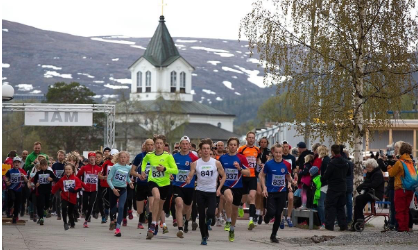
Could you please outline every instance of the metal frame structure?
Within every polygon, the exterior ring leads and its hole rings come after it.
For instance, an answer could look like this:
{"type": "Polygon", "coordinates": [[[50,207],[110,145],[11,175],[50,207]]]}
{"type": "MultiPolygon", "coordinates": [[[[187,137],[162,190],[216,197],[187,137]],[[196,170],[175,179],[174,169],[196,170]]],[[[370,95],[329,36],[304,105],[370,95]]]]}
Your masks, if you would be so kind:
{"type": "Polygon", "coordinates": [[[106,122],[106,130],[104,136],[104,146],[106,147],[114,148],[115,144],[115,105],[101,104],[62,104],[40,103],[2,103],[2,111],[21,112],[47,112],[51,111],[64,112],[76,112],[101,113],[105,113],[107,117],[106,122]]]}

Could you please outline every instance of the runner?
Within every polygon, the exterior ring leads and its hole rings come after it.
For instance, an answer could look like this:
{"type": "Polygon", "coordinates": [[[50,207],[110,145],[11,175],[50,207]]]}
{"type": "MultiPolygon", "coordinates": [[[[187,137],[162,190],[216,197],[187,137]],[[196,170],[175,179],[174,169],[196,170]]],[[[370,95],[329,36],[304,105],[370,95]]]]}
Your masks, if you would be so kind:
{"type": "Polygon", "coordinates": [[[282,146],[276,144],[270,149],[273,155],[273,159],[267,162],[264,166],[263,171],[261,171],[259,177],[261,184],[263,188],[263,194],[267,199],[267,213],[264,218],[266,225],[270,220],[271,218],[275,217],[276,219],[273,225],[272,232],[270,238],[271,242],[276,243],[280,243],[276,236],[279,228],[281,214],[284,207],[286,203],[286,192],[287,186],[285,179],[290,183],[294,183],[288,171],[287,163],[286,165],[282,158],[283,150],[282,146]]]}
{"type": "MultiPolygon", "coordinates": [[[[262,224],[263,215],[265,214],[265,210],[264,206],[265,202],[265,199],[262,193],[262,188],[258,178],[257,179],[257,183],[256,204],[256,216],[258,219],[257,223],[260,225],[262,224]]],[[[268,160],[268,158],[271,153],[268,147],[269,142],[268,141],[266,137],[262,137],[259,141],[258,143],[260,147],[260,164],[258,165],[257,166],[256,170],[257,178],[264,165],[268,160]]]]}
{"type": "MultiPolygon", "coordinates": [[[[293,184],[295,183],[287,183],[287,193],[288,191],[287,200],[288,204],[287,217],[283,214],[283,216],[280,223],[280,228],[284,230],[284,226],[285,220],[289,227],[293,227],[293,225],[292,221],[290,217],[292,213],[293,207],[294,196],[294,192],[297,187],[298,186],[293,184]]],[[[293,170],[294,172],[296,168],[296,158],[292,155],[290,153],[291,147],[288,143],[287,141],[283,141],[283,153],[282,158],[291,165],[291,171],[289,171],[289,173],[294,180],[296,180],[296,185],[298,176],[297,173],[293,174],[293,170]]]]}
{"type": "Polygon", "coordinates": [[[148,186],[154,198],[154,202],[152,208],[152,222],[147,234],[147,239],[151,239],[154,235],[155,229],[157,225],[157,220],[161,214],[166,197],[167,198],[170,181],[170,174],[177,174],[178,170],[173,157],[169,153],[164,151],[165,141],[166,139],[164,135],[156,135],[153,139],[155,147],[155,151],[148,153],[144,158],[141,165],[142,176],[144,180],[146,176],[145,172],[147,163],[150,162],[150,173],[151,173],[148,177],[148,186]]]}
{"type": "Polygon", "coordinates": [[[8,170],[6,173],[6,185],[8,188],[8,192],[7,196],[8,200],[7,204],[10,211],[10,215],[13,215],[12,220],[12,224],[16,224],[18,220],[19,211],[20,207],[20,203],[22,199],[22,178],[26,183],[29,180],[26,178],[26,174],[25,170],[21,169],[20,170],[20,166],[22,161],[19,157],[13,157],[13,168],[8,170]]]}
{"type": "MultiPolygon", "coordinates": [[[[223,195],[222,194],[219,198],[218,196],[219,202],[219,204],[217,208],[216,217],[217,217],[216,222],[216,226],[220,227],[223,225],[224,221],[222,212],[224,212],[224,209],[225,199],[223,195]]],[[[219,140],[216,144],[215,157],[216,160],[220,160],[219,159],[224,153],[225,148],[224,146],[224,142],[220,141],[219,140]]]]}
{"type": "Polygon", "coordinates": [[[195,172],[197,176],[196,196],[199,213],[199,226],[202,238],[201,245],[207,245],[207,240],[209,236],[208,229],[215,217],[216,197],[221,194],[221,190],[226,179],[223,168],[219,161],[210,157],[210,155],[212,140],[208,139],[204,139],[199,145],[201,151],[202,157],[190,165],[190,172],[187,177],[186,182],[187,185],[191,184],[194,180],[195,172]],[[218,174],[219,175],[223,176],[217,189],[218,174]]]}
{"type": "MultiPolygon", "coordinates": [[[[144,200],[148,202],[149,209],[151,212],[152,208],[153,200],[152,195],[148,188],[148,175],[150,168],[150,166],[148,162],[145,169],[145,178],[143,179],[141,167],[142,161],[146,154],[153,151],[154,147],[154,143],[152,139],[147,139],[144,143],[144,149],[145,151],[137,155],[134,160],[131,169],[131,175],[137,178],[136,181],[136,196],[137,212],[139,219],[137,229],[144,229],[144,226],[142,225],[140,216],[144,211],[144,200]]],[[[152,213],[148,213],[148,228],[150,227],[152,219],[152,213]]]]}
{"type": "Polygon", "coordinates": [[[178,174],[174,175],[173,186],[173,198],[175,203],[176,209],[176,215],[178,228],[177,237],[183,238],[183,215],[185,219],[184,224],[184,232],[187,233],[188,231],[188,225],[191,215],[191,207],[193,199],[195,184],[195,180],[194,176],[189,183],[186,183],[186,180],[191,168],[190,164],[194,162],[198,159],[194,154],[190,152],[190,140],[187,136],[183,136],[180,140],[180,152],[173,156],[176,162],[178,169],[178,174]]]}
{"type": "MultiPolygon", "coordinates": [[[[57,177],[59,179],[61,178],[64,172],[64,167],[65,153],[63,150],[59,150],[57,153],[57,161],[52,165],[52,169],[54,173],[57,177]]],[[[57,216],[57,220],[61,220],[61,192],[59,189],[55,194],[55,203],[57,216]]]]}
{"type": "Polygon", "coordinates": [[[96,156],[94,152],[88,153],[88,158],[89,164],[83,166],[77,174],[78,179],[83,175],[83,179],[85,186],[83,193],[83,209],[85,216],[85,221],[83,225],[84,228],[88,228],[88,222],[90,222],[92,210],[96,201],[97,197],[98,174],[100,173],[102,169],[96,165],[96,156]]]}
{"type": "MultiPolygon", "coordinates": [[[[103,200],[102,198],[102,194],[104,189],[100,184],[98,186],[98,190],[97,197],[94,208],[93,209],[93,217],[96,219],[98,219],[98,213],[100,212],[102,218],[105,217],[103,200]]],[[[97,151],[95,152],[96,156],[96,165],[98,165],[101,169],[104,162],[103,159],[103,154],[101,151],[97,151]]],[[[100,177],[99,179],[99,183],[100,183],[100,177]]]]}
{"type": "Polygon", "coordinates": [[[225,183],[220,192],[225,196],[226,204],[225,208],[227,216],[227,221],[224,228],[225,231],[229,231],[229,241],[233,242],[235,237],[234,230],[235,225],[238,214],[238,207],[241,203],[243,191],[242,188],[243,186],[242,175],[250,175],[250,171],[251,170],[247,169],[248,163],[245,157],[241,154],[237,154],[237,150],[239,143],[238,138],[233,137],[228,139],[227,144],[228,149],[229,153],[220,157],[220,162],[224,169],[226,177],[225,183]]]}
{"type": "Polygon", "coordinates": [[[110,194],[110,203],[111,211],[110,209],[111,228],[116,224],[115,235],[117,237],[121,237],[120,229],[123,216],[123,211],[127,196],[127,182],[132,190],[134,187],[129,176],[130,171],[131,167],[128,165],[129,159],[129,155],[126,151],[122,151],[115,155],[112,161],[115,165],[111,169],[107,177],[107,181],[109,186],[112,191],[110,194]],[[118,213],[117,220],[116,219],[116,212],[118,213]]]}
{"type": "MultiPolygon", "coordinates": [[[[120,152],[116,149],[112,149],[109,154],[107,154],[106,149],[108,149],[107,147],[104,151],[104,156],[106,156],[107,155],[106,161],[102,164],[102,168],[100,174],[99,172],[100,185],[102,188],[102,194],[101,199],[103,203],[102,210],[99,212],[102,214],[102,219],[101,224],[107,223],[107,218],[109,214],[110,204],[110,200],[109,196],[112,191],[109,186],[107,182],[107,177],[113,165],[114,165],[112,161],[114,155],[118,154],[120,152]],[[105,216],[103,216],[104,213],[105,216]]],[[[110,225],[109,230],[115,230],[110,225]]]]}
{"type": "Polygon", "coordinates": [[[77,192],[81,190],[82,184],[80,180],[74,174],[73,169],[76,167],[70,163],[66,163],[65,168],[65,173],[61,179],[53,186],[52,190],[52,194],[60,193],[61,196],[62,214],[64,225],[64,229],[68,231],[69,227],[73,228],[75,227],[75,223],[73,215],[74,207],[77,201],[77,192]],[[68,215],[69,222],[68,224],[67,217],[67,213],[68,215]]]}
{"type": "MultiPolygon", "coordinates": [[[[250,206],[249,207],[249,219],[248,230],[252,230],[255,226],[253,221],[256,216],[255,198],[257,190],[257,179],[256,170],[257,166],[260,162],[260,152],[259,148],[254,145],[255,141],[255,133],[251,131],[247,133],[246,138],[247,144],[242,146],[238,149],[238,153],[244,155],[246,158],[248,163],[250,174],[248,175],[244,175],[243,181],[243,196],[242,203],[248,202],[250,206]]],[[[244,212],[241,204],[239,208],[239,216],[243,218],[244,212]]]]}
{"type": "Polygon", "coordinates": [[[48,162],[46,159],[42,159],[39,163],[41,169],[35,174],[34,178],[34,183],[36,187],[36,191],[37,195],[36,199],[38,216],[39,218],[39,224],[42,225],[44,224],[44,216],[45,212],[49,207],[49,205],[51,190],[52,181],[57,182],[58,180],[52,170],[48,169],[48,162]]]}

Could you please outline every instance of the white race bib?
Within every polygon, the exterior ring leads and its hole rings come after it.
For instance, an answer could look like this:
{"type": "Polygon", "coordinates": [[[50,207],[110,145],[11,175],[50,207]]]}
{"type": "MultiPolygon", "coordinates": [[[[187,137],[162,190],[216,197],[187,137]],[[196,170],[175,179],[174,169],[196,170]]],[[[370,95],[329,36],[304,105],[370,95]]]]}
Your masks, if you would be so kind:
{"type": "Polygon", "coordinates": [[[47,180],[49,179],[48,178],[51,176],[48,174],[39,174],[39,184],[48,184],[51,182],[47,180]]]}
{"type": "Polygon", "coordinates": [[[153,166],[152,169],[152,177],[155,178],[161,178],[165,176],[165,172],[162,172],[161,170],[161,172],[156,169],[158,168],[153,166]]]}
{"type": "Polygon", "coordinates": [[[273,175],[272,178],[272,186],[280,187],[285,185],[285,175],[273,175]]]}
{"type": "Polygon", "coordinates": [[[225,168],[226,180],[232,180],[234,181],[238,179],[238,169],[230,168],[225,168]]]}
{"type": "Polygon", "coordinates": [[[115,174],[114,179],[117,180],[124,182],[126,182],[128,177],[128,172],[124,171],[119,169],[120,170],[117,170],[115,174]]]}
{"type": "Polygon", "coordinates": [[[256,158],[253,156],[249,156],[247,157],[246,157],[250,168],[255,168],[256,166],[256,158]]]}
{"type": "Polygon", "coordinates": [[[179,182],[185,182],[190,172],[189,170],[179,170],[177,175],[176,176],[176,180],[174,181],[179,182]]]}
{"type": "Polygon", "coordinates": [[[67,192],[69,192],[67,191],[71,188],[75,188],[75,180],[65,180],[63,181],[64,191],[67,192]]]}
{"type": "Polygon", "coordinates": [[[61,178],[64,172],[64,170],[56,170],[56,176],[57,178],[61,178]]]}
{"type": "Polygon", "coordinates": [[[107,174],[108,176],[110,172],[112,167],[114,166],[107,166],[107,174]]]}
{"type": "Polygon", "coordinates": [[[21,173],[11,173],[10,176],[10,181],[13,185],[14,184],[21,182],[21,173]]]}
{"type": "Polygon", "coordinates": [[[89,184],[97,184],[98,180],[98,176],[95,174],[86,174],[86,182],[84,183],[89,184]]]}

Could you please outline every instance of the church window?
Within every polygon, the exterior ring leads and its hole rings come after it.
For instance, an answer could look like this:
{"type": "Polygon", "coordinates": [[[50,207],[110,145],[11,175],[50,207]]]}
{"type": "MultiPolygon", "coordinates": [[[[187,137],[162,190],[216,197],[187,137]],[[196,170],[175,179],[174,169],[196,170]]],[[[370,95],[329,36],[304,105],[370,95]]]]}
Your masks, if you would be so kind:
{"type": "Polygon", "coordinates": [[[142,72],[140,71],[138,71],[136,77],[137,77],[136,81],[137,79],[137,93],[142,93],[142,72]]]}
{"type": "Polygon", "coordinates": [[[186,91],[186,74],[185,72],[181,72],[180,75],[180,93],[185,93],[186,91]]]}
{"type": "Polygon", "coordinates": [[[172,71],[171,74],[170,88],[172,93],[176,92],[177,82],[177,73],[174,71],[172,71]]]}
{"type": "Polygon", "coordinates": [[[219,122],[218,121],[217,127],[220,128],[221,128],[222,124],[219,122]]]}
{"type": "Polygon", "coordinates": [[[146,92],[151,92],[151,73],[152,72],[148,71],[146,73],[146,92]]]}

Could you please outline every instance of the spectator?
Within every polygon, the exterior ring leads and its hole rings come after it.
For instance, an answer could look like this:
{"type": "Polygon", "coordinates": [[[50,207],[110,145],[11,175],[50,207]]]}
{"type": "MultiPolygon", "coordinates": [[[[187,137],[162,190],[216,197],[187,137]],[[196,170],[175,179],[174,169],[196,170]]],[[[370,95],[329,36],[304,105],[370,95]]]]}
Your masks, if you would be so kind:
{"type": "Polygon", "coordinates": [[[8,157],[5,159],[4,164],[9,164],[7,165],[13,166],[13,160],[15,156],[16,158],[17,154],[15,150],[13,150],[8,153],[8,157]]]}
{"type": "Polygon", "coordinates": [[[313,152],[312,152],[306,148],[306,144],[304,142],[300,142],[297,144],[299,155],[299,156],[296,164],[298,169],[302,169],[305,163],[305,156],[309,154],[312,154],[313,156],[313,152]]]}
{"type": "Polygon", "coordinates": [[[350,175],[349,166],[346,160],[341,156],[340,151],[340,145],[332,145],[331,152],[333,157],[327,167],[327,169],[324,174],[321,178],[321,183],[328,182],[328,188],[325,203],[326,216],[325,221],[325,229],[332,231],[334,230],[335,217],[337,217],[339,228],[340,226],[340,231],[344,231],[348,229],[345,214],[344,208],[346,204],[346,177],[350,175]]]}
{"type": "MultiPolygon", "coordinates": [[[[35,142],[34,145],[33,152],[27,156],[25,163],[24,170],[29,173],[31,171],[35,164],[40,163],[37,161],[37,157],[41,154],[41,142],[35,142]]],[[[47,161],[48,159],[48,158],[45,154],[47,161]]]]}
{"type": "Polygon", "coordinates": [[[302,205],[299,209],[306,209],[307,207],[311,208],[312,206],[311,191],[310,193],[311,187],[311,181],[312,179],[309,171],[311,169],[314,157],[310,154],[309,154],[305,156],[305,163],[303,167],[300,171],[299,173],[299,177],[301,180],[301,185],[298,187],[301,188],[301,195],[302,205]],[[307,203],[308,201],[309,199],[309,203],[307,203]]]}
{"type": "MultiPolygon", "coordinates": [[[[321,222],[321,229],[325,229],[325,200],[328,187],[326,181],[325,183],[321,183],[320,194],[320,198],[317,205],[318,207],[318,214],[320,218],[321,222]]],[[[318,149],[319,158],[321,158],[321,166],[319,167],[320,175],[324,175],[325,172],[327,168],[328,163],[330,162],[330,158],[328,155],[328,150],[326,146],[325,145],[321,145],[318,149]]]]}
{"type": "Polygon", "coordinates": [[[349,171],[350,175],[346,178],[347,191],[346,192],[346,216],[347,224],[351,222],[352,221],[353,209],[353,188],[354,182],[353,184],[354,176],[354,165],[352,161],[350,160],[349,156],[349,152],[348,150],[344,150],[344,146],[340,144],[340,149],[342,153],[342,157],[348,162],[349,166],[349,171]]]}
{"type": "Polygon", "coordinates": [[[350,231],[355,231],[354,224],[357,222],[362,222],[364,219],[363,210],[366,204],[375,200],[374,197],[376,197],[380,200],[384,199],[383,198],[384,190],[384,180],[382,172],[378,166],[379,166],[376,160],[370,157],[365,163],[366,168],[367,172],[364,182],[357,187],[357,192],[360,194],[355,198],[356,200],[354,210],[354,219],[352,225],[351,223],[350,231]]]}
{"type": "Polygon", "coordinates": [[[21,160],[22,158],[22,163],[21,168],[24,169],[25,162],[28,155],[29,154],[27,150],[23,150],[22,153],[21,160]]]}
{"type": "Polygon", "coordinates": [[[409,206],[413,196],[413,191],[405,189],[402,182],[402,177],[405,176],[403,163],[409,168],[413,168],[413,164],[412,160],[410,156],[412,153],[412,146],[407,143],[402,143],[399,150],[400,157],[393,167],[392,166],[388,166],[389,176],[395,178],[394,184],[395,194],[394,198],[396,215],[395,215],[398,225],[398,232],[409,232],[408,222],[409,224],[409,206]]]}

